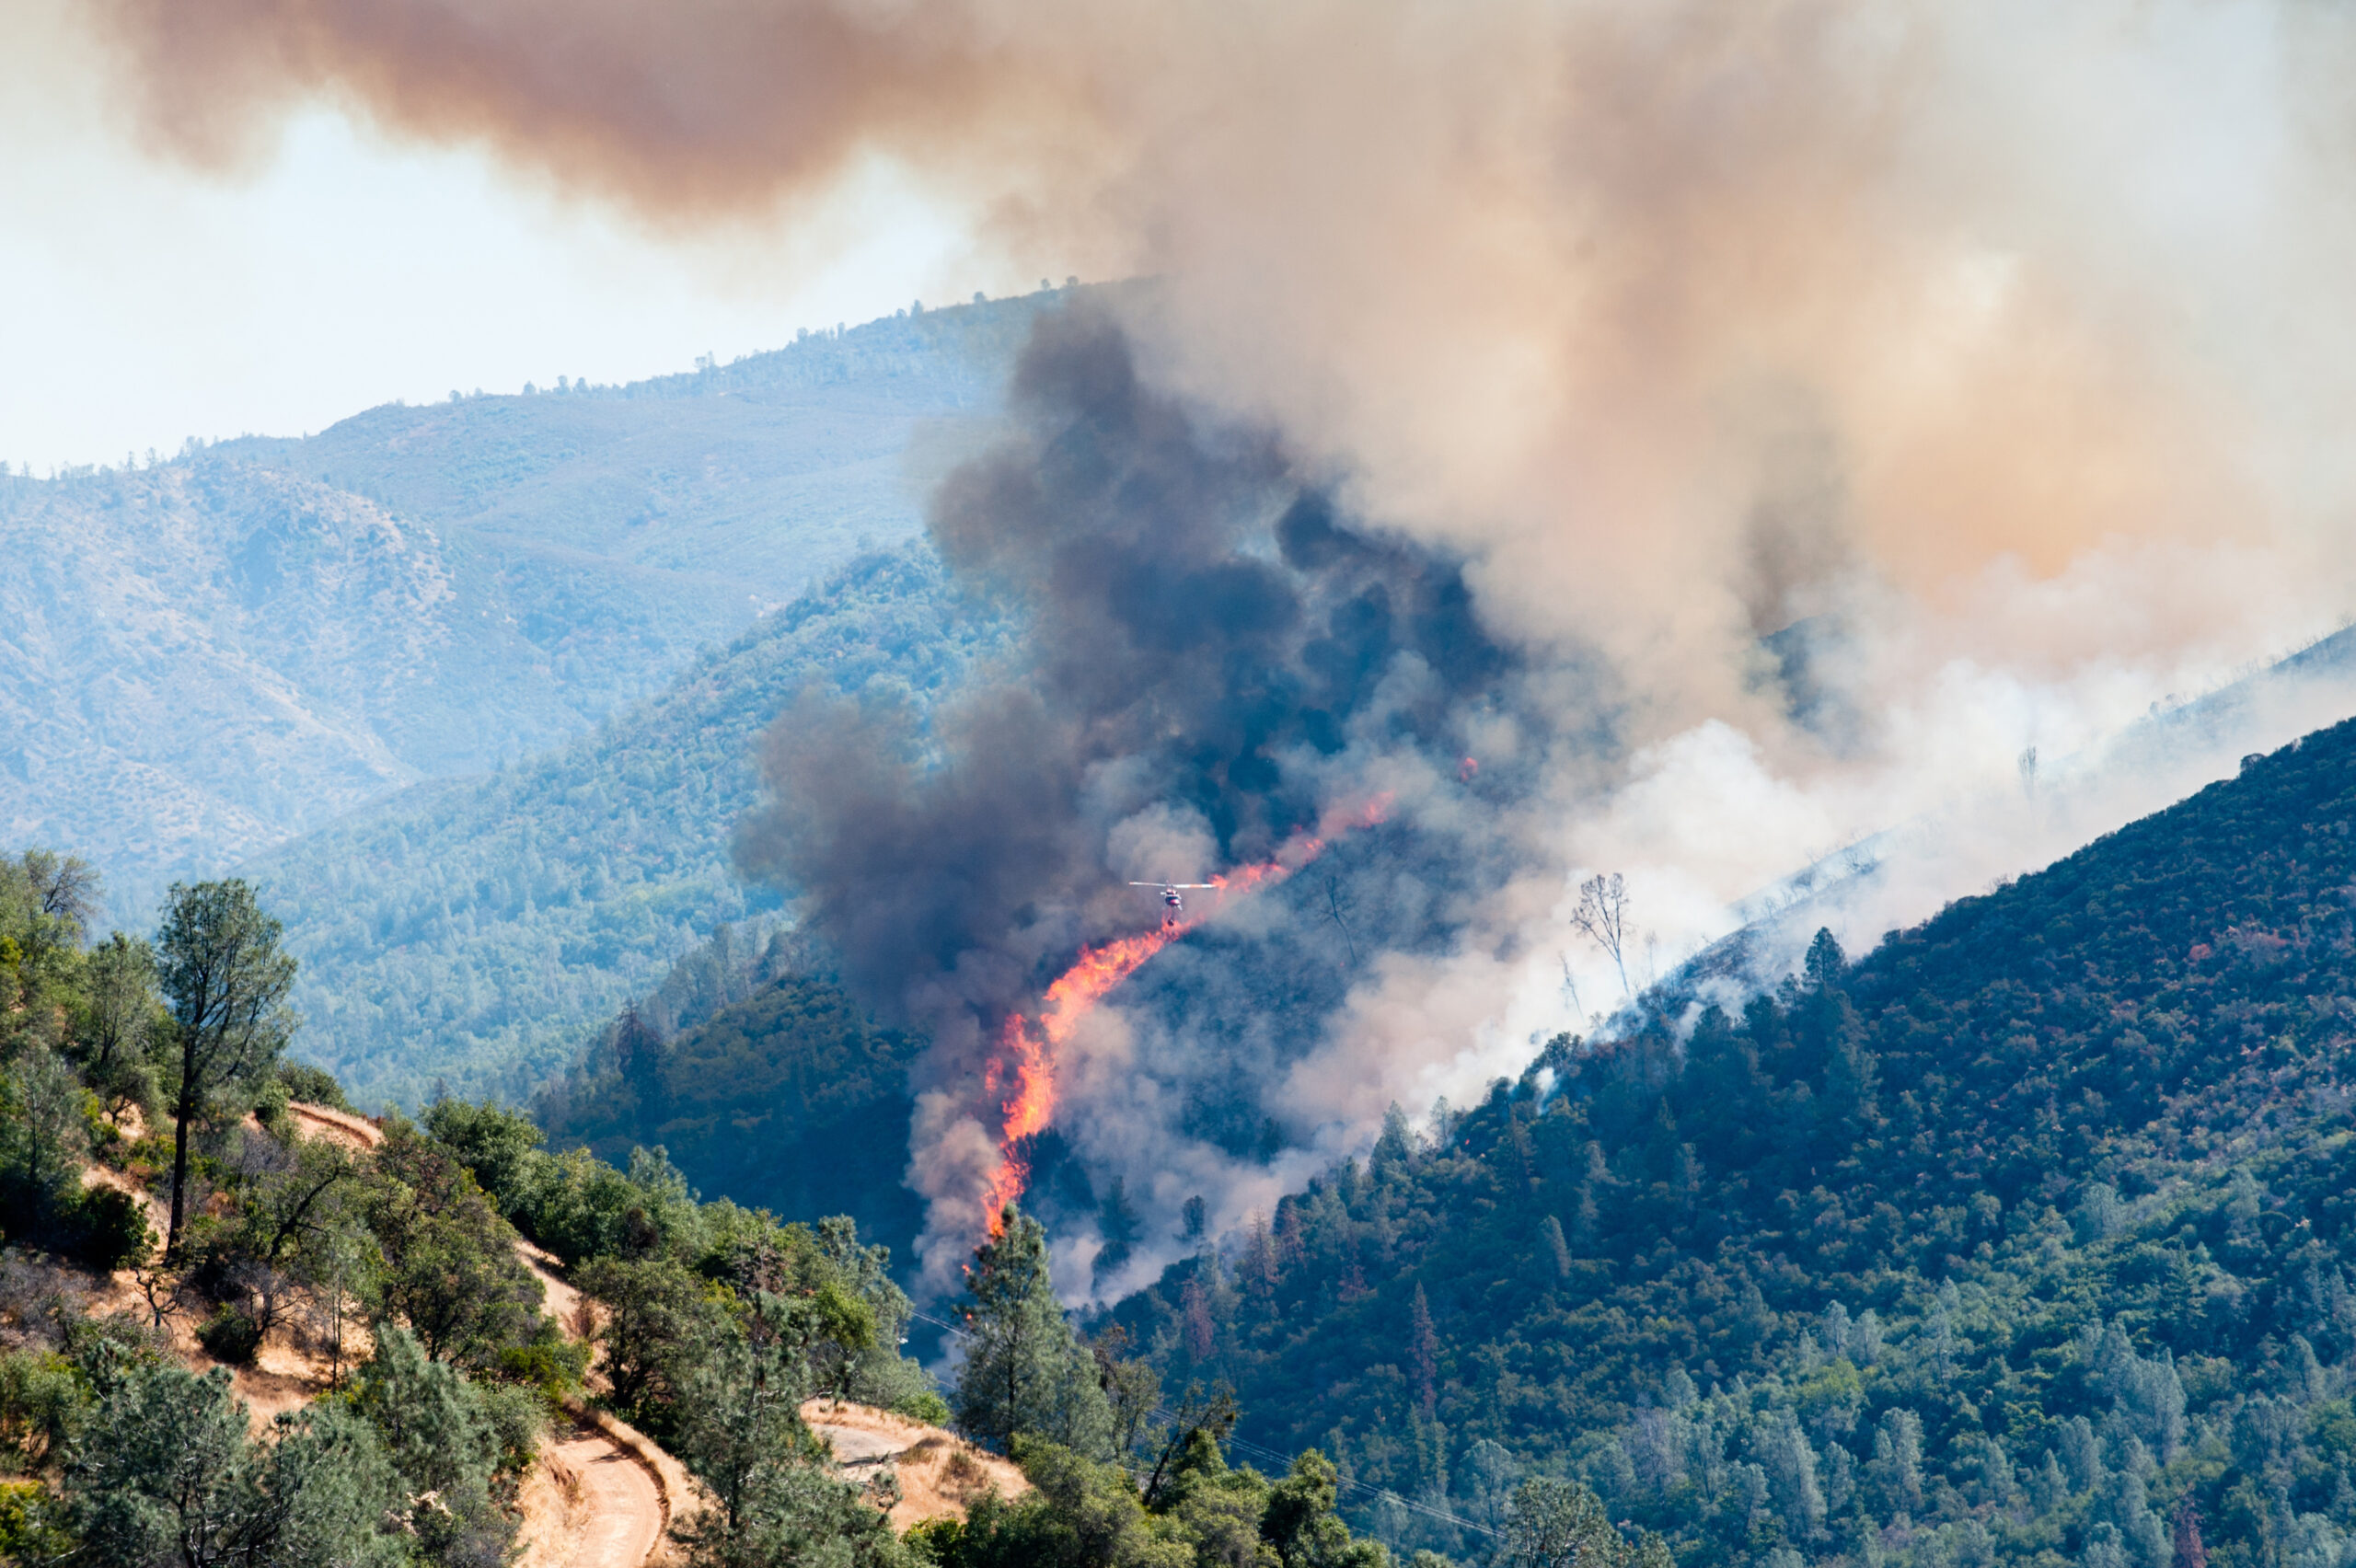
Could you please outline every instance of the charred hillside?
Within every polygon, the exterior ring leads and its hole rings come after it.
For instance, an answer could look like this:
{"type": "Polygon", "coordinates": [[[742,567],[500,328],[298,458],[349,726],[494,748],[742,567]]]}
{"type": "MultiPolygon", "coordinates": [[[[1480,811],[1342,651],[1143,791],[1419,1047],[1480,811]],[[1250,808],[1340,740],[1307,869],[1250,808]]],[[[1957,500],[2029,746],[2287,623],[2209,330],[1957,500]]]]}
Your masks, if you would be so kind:
{"type": "MultiPolygon", "coordinates": [[[[1609,1044],[1558,1039],[1521,1078],[1417,1136],[1397,1117],[1368,1160],[1334,1169],[1234,1246],[1180,1265],[1116,1311],[1174,1378],[1232,1381],[1260,1441],[1323,1444],[1365,1481],[1479,1522],[1529,1469],[1581,1474],[1622,1516],[1669,1530],[1688,1562],[1857,1560],[1915,1544],[1946,1561],[2168,1562],[2188,1520],[2214,1562],[2342,1561],[2356,1521],[2356,1418],[2347,1399],[2356,1342],[2348,1046],[2356,1027],[2356,722],[2320,732],[2036,874],[1961,902],[1850,965],[1827,937],[1777,992],[1648,1023],[1609,1044]]],[[[1404,1513],[1386,1524],[1458,1549],[1474,1538],[1404,1513]]]]}

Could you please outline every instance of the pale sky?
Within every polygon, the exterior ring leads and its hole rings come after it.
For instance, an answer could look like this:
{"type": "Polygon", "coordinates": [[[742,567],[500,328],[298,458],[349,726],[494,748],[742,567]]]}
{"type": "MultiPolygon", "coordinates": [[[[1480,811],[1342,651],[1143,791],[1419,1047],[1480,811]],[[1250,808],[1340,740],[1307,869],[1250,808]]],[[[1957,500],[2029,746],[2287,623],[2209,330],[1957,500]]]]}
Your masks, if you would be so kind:
{"type": "Polygon", "coordinates": [[[560,375],[609,383],[687,369],[699,353],[732,357],[785,344],[798,328],[863,322],[921,298],[935,304],[1026,289],[1068,271],[1048,257],[1011,269],[975,261],[962,219],[884,166],[867,167],[823,204],[731,236],[654,235],[611,212],[556,200],[468,151],[395,145],[325,106],[297,117],[271,157],[238,177],[210,176],[143,153],[108,75],[55,0],[0,0],[0,460],[44,474],[55,464],[122,463],[127,454],[178,450],[184,438],[310,432],[377,403],[551,384],[560,375]]]}

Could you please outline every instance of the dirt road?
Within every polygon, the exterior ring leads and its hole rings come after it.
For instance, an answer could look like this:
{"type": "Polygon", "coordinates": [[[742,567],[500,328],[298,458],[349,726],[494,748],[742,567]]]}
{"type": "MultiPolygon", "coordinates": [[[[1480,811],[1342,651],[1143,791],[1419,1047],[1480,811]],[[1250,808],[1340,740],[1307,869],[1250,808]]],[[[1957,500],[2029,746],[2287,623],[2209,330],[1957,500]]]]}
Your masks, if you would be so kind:
{"type": "Polygon", "coordinates": [[[648,1470],[601,1432],[583,1427],[572,1439],[554,1446],[556,1455],[580,1477],[582,1528],[571,1539],[569,1555],[543,1560],[545,1568],[641,1568],[662,1539],[664,1517],[662,1495],[648,1470]]]}
{"type": "MultiPolygon", "coordinates": [[[[691,1487],[683,1466],[623,1424],[584,1407],[574,1412],[571,1431],[553,1433],[538,1475],[525,1487],[525,1549],[517,1568],[642,1568],[656,1552],[673,1514],[692,1505],[691,1487]]],[[[381,1131],[363,1117],[298,1101],[288,1108],[311,1135],[372,1148],[382,1140],[381,1131]]],[[[578,1321],[579,1294],[554,1271],[555,1259],[519,1238],[517,1254],[542,1284],[549,1309],[570,1334],[578,1321]]]]}

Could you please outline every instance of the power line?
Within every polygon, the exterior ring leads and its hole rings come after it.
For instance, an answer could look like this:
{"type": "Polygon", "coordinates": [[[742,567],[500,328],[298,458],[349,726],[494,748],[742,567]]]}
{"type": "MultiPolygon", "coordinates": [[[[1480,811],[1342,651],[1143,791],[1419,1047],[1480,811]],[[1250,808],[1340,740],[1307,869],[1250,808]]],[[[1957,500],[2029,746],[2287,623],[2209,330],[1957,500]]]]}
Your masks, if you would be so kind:
{"type": "MultiPolygon", "coordinates": [[[[1494,1539],[1500,1533],[1493,1528],[1378,1487],[1336,1473],[1337,1484],[1378,1500],[1389,1499],[1408,1511],[1494,1539]]],[[[1227,1447],[1276,1467],[1289,1469],[1293,1457],[1231,1435],[1226,1439],[1227,1447]]],[[[911,1308],[910,1316],[942,1330],[961,1340],[972,1337],[969,1330],[911,1308]]],[[[1151,1413],[1157,1418],[1175,1426],[1180,1416],[1164,1407],[1157,1406],[1151,1413]]]]}

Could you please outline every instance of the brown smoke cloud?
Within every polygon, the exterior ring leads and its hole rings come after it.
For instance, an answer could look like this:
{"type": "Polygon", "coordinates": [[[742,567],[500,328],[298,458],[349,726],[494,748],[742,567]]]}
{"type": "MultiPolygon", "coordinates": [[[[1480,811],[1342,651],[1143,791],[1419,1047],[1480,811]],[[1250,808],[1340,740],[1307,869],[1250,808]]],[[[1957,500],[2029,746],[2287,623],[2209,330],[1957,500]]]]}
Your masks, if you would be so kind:
{"type": "Polygon", "coordinates": [[[1043,144],[1020,148],[1026,127],[1068,125],[1085,83],[1066,76],[982,7],[833,4],[821,0],[687,0],[656,6],[620,0],[113,0],[103,7],[107,33],[129,69],[141,124],[156,144],[207,167],[233,166],[256,155],[285,111],[311,98],[342,103],[395,134],[442,144],[476,144],[569,190],[620,202],[660,223],[709,221],[767,206],[824,180],[857,151],[872,147],[950,165],[969,153],[1053,159],[1043,144]]]}
{"type": "MultiPolygon", "coordinates": [[[[2324,90],[2350,26],[2312,7],[2110,3],[2069,8],[1810,0],[1426,6],[1398,0],[1184,6],[930,0],[111,0],[102,12],[152,135],[199,162],[235,160],[301,99],[339,100],[400,135],[483,145],[513,166],[670,225],[766,209],[817,189],[860,154],[881,152],[983,200],[1006,244],[1168,278],[1158,374],[1238,413],[1265,417],[1352,482],[1354,505],[1485,558],[1484,603],[1502,626],[1542,639],[1573,628],[1659,670],[1666,722],[1742,709],[1750,638],[1868,581],[1951,617],[1968,644],[1991,566],[2048,581],[2119,541],[2322,549],[2338,573],[2350,473],[2322,452],[2348,405],[2349,314],[2330,282],[2350,259],[2346,116],[2324,90]]],[[[2193,601],[2123,620],[2010,629],[2004,654],[2060,662],[2247,636],[2247,612],[2193,601]]]]}

